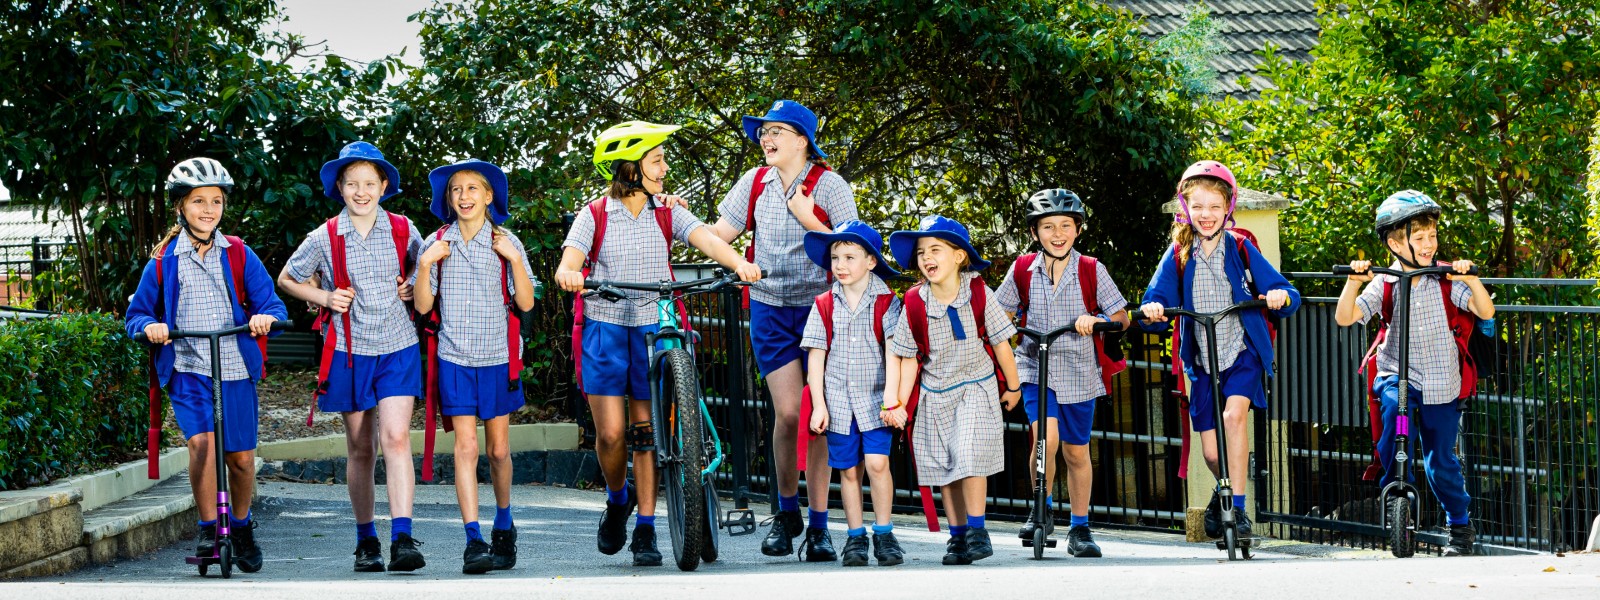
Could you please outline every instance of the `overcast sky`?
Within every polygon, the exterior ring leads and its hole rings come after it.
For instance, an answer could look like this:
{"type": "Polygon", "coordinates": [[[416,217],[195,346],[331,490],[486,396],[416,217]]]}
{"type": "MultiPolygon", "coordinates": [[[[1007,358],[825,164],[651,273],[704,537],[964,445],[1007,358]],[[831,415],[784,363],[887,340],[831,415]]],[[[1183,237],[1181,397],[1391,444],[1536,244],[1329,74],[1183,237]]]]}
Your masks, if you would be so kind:
{"type": "Polygon", "coordinates": [[[420,24],[406,21],[409,16],[432,5],[434,0],[278,0],[285,18],[281,26],[284,31],[303,35],[308,43],[327,41],[328,52],[359,61],[366,62],[407,49],[408,63],[417,64],[420,24]]]}

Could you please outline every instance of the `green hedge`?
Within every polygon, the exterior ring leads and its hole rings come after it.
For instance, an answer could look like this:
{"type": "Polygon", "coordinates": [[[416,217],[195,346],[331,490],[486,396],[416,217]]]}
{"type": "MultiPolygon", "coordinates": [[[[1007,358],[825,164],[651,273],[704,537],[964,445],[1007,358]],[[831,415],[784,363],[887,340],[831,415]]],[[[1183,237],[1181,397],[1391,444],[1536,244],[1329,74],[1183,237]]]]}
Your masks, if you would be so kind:
{"type": "Polygon", "coordinates": [[[0,320],[0,421],[0,490],[23,488],[137,456],[143,449],[147,418],[146,401],[145,350],[125,336],[120,318],[102,313],[64,315],[58,318],[31,320],[0,320]]]}

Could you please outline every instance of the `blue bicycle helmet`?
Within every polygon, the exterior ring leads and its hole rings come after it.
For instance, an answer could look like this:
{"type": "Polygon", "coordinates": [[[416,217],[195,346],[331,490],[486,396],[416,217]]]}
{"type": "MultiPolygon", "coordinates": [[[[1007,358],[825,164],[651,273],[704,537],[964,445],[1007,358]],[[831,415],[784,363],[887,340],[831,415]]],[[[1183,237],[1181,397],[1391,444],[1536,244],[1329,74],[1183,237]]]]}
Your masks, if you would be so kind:
{"type": "Polygon", "coordinates": [[[1381,203],[1376,212],[1374,227],[1374,232],[1381,240],[1390,231],[1419,216],[1426,215],[1440,216],[1443,208],[1424,193],[1414,190],[1404,190],[1392,194],[1381,203]]]}

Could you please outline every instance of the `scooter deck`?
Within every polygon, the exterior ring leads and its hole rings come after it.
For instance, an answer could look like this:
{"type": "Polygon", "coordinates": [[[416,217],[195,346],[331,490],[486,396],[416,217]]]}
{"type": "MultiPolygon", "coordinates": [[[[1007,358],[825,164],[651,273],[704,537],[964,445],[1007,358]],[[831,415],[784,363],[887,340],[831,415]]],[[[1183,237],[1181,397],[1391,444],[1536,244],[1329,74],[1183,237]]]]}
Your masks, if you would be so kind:
{"type": "MultiPolygon", "coordinates": [[[[1058,540],[1054,538],[1047,538],[1043,541],[1046,548],[1057,548],[1058,540]]],[[[1020,540],[1023,547],[1031,548],[1034,547],[1034,541],[1030,538],[1020,540]]]]}
{"type": "Polygon", "coordinates": [[[214,565],[222,563],[220,557],[216,556],[199,557],[197,556],[189,556],[185,558],[185,563],[191,565],[214,565]]]}
{"type": "MultiPolygon", "coordinates": [[[[1242,548],[1251,548],[1253,545],[1253,538],[1242,538],[1237,540],[1237,547],[1242,548]]],[[[1227,550],[1226,540],[1222,539],[1217,539],[1215,542],[1217,550],[1227,550]]]]}

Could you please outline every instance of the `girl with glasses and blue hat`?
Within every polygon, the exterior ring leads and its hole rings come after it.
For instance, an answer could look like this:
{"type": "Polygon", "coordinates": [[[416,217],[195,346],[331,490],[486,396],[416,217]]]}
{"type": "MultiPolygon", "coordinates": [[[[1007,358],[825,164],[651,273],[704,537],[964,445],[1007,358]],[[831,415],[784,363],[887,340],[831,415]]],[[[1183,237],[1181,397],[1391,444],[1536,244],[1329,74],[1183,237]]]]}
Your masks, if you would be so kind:
{"type": "MultiPolygon", "coordinates": [[[[801,339],[814,297],[829,290],[828,274],[806,257],[802,242],[807,232],[830,232],[834,225],[859,218],[850,184],[822,162],[827,156],[817,144],[818,119],[810,109],[792,100],[777,100],[765,115],[743,117],[745,137],[759,146],[766,165],[746,171],[719,205],[719,219],[711,231],[729,243],[747,231],[753,235],[745,256],[766,271],[768,277],[748,289],[752,343],[758,367],[767,382],[774,403],[773,446],[780,509],[761,548],[767,557],[793,554],[793,539],[810,530],[827,529],[827,511],[812,510],[808,525],[799,512],[796,438],[800,423],[799,409],[805,376],[801,339]]],[[[813,508],[826,507],[831,470],[827,465],[825,443],[819,436],[808,450],[809,464],[804,465],[807,480],[819,483],[809,486],[808,501],[813,508]]],[[[806,560],[833,561],[837,556],[826,536],[819,536],[818,543],[806,545],[806,560]]]]}
{"type": "Polygon", "coordinates": [[[422,387],[417,334],[414,327],[394,325],[412,321],[408,307],[413,292],[406,279],[422,250],[423,237],[408,218],[385,211],[379,204],[400,192],[397,169],[369,142],[352,142],[320,171],[325,196],[344,205],[340,213],[309,233],[288,260],[277,281],[287,294],[323,308],[317,324],[325,334],[315,406],[323,412],[340,412],[345,426],[348,455],[346,478],[356,522],[358,540],[354,569],[359,572],[386,571],[374,522],[376,446],[382,443],[391,522],[391,550],[388,571],[413,571],[426,565],[411,532],[415,479],[409,431],[416,395],[422,387]]]}

